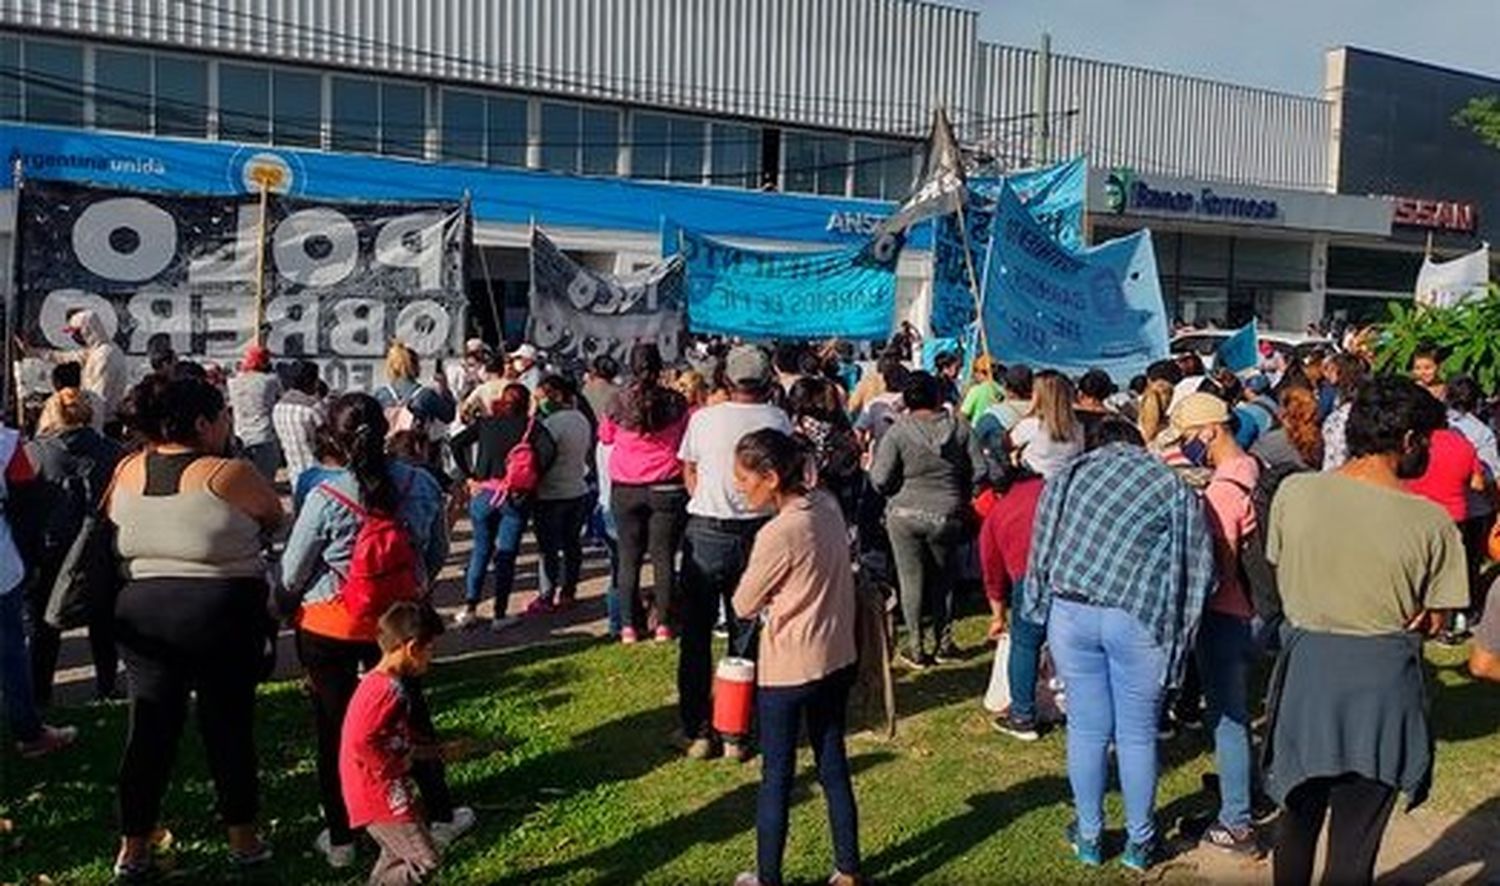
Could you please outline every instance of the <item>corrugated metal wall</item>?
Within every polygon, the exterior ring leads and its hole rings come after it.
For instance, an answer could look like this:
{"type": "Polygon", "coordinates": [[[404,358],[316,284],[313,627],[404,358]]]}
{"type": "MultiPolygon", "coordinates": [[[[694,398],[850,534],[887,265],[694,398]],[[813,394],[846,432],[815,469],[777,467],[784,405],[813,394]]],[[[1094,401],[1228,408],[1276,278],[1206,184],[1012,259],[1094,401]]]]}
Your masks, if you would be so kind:
{"type": "Polygon", "coordinates": [[[0,23],[208,50],[488,84],[836,128],[924,135],[932,106],[970,107],[978,13],[916,0],[0,0],[0,23]]]}
{"type": "MultiPolygon", "coordinates": [[[[1049,119],[1052,134],[1050,153],[1054,159],[1083,152],[1095,166],[1130,166],[1144,172],[1298,189],[1332,190],[1327,169],[1332,107],[1322,99],[1278,93],[1112,63],[1053,54],[1049,119]]],[[[1032,138],[1036,124],[1034,94],[1038,50],[982,43],[976,79],[979,125],[967,132],[968,137],[985,139],[1005,166],[1024,166],[1035,162],[1032,138]]]]}

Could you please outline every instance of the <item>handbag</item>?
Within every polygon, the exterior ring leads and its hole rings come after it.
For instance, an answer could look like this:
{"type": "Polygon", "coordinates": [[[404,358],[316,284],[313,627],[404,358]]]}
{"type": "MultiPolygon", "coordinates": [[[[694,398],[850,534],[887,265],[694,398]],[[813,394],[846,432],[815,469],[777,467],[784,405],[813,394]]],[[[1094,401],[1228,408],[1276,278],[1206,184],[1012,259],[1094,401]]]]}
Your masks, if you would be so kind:
{"type": "Polygon", "coordinates": [[[115,552],[117,529],[102,511],[113,490],[114,478],[97,505],[87,510],[79,530],[64,555],[49,593],[42,620],[57,630],[67,630],[85,625],[97,617],[112,614],[116,597],[123,583],[115,552]]]}

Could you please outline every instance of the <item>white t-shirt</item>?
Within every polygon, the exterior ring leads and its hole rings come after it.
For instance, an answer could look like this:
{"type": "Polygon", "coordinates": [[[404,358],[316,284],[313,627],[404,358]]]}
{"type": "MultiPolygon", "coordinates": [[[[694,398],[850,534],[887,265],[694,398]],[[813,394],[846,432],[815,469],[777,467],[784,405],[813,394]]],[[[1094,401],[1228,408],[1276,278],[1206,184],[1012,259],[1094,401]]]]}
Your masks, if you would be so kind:
{"type": "Polygon", "coordinates": [[[688,514],[716,519],[748,519],[766,515],[748,508],[733,484],[734,451],[742,436],[758,430],[771,428],[791,433],[790,419],[782,409],[768,404],[726,402],[696,411],[690,419],[678,453],[679,460],[696,465],[697,484],[687,507],[688,514]]]}
{"type": "Polygon", "coordinates": [[[1073,440],[1058,442],[1045,430],[1039,417],[1029,416],[1020,420],[1010,432],[1011,442],[1020,452],[1021,462],[1043,477],[1050,477],[1085,450],[1081,427],[1073,440]]]}

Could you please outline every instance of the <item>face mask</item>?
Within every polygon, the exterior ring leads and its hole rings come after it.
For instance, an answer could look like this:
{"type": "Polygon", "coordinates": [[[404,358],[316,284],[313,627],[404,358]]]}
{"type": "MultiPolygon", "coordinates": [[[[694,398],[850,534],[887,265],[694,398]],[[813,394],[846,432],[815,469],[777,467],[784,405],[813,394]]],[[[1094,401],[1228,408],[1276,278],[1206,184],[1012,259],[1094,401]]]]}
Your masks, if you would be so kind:
{"type": "Polygon", "coordinates": [[[1208,467],[1208,446],[1201,439],[1192,438],[1182,443],[1180,448],[1184,457],[1195,467],[1208,467]]]}

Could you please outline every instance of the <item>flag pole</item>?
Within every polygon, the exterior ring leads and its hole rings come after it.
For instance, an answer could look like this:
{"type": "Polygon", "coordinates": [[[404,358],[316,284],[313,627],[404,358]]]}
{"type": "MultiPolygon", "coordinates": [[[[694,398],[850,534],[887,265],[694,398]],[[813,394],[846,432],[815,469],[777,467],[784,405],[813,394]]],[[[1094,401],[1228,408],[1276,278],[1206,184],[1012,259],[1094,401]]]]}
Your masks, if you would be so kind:
{"type": "Polygon", "coordinates": [[[1426,241],[1424,257],[1425,259],[1430,261],[1432,257],[1433,239],[1433,233],[1429,230],[1426,236],[1426,241]]]}
{"type": "Polygon", "coordinates": [[[265,311],[265,268],[266,240],[268,221],[269,183],[267,175],[258,175],[257,180],[259,187],[259,215],[257,241],[257,255],[254,324],[252,342],[257,347],[261,346],[265,311]]]}
{"type": "Polygon", "coordinates": [[[970,283],[976,311],[976,321],[979,325],[979,338],[981,354],[987,358],[990,356],[988,338],[983,316],[983,293],[973,262],[971,246],[967,231],[966,215],[963,208],[966,201],[961,200],[958,205],[957,214],[963,247],[966,268],[970,283]]]}
{"type": "Polygon", "coordinates": [[[12,162],[13,200],[12,231],[10,245],[10,270],[11,296],[6,305],[6,321],[7,335],[5,343],[6,368],[11,375],[11,383],[5,386],[3,394],[8,397],[14,391],[17,429],[25,429],[25,418],[23,382],[19,357],[25,358],[26,352],[16,330],[19,317],[17,292],[21,289],[19,276],[22,228],[22,190],[24,186],[23,160],[18,153],[12,162]]]}

